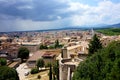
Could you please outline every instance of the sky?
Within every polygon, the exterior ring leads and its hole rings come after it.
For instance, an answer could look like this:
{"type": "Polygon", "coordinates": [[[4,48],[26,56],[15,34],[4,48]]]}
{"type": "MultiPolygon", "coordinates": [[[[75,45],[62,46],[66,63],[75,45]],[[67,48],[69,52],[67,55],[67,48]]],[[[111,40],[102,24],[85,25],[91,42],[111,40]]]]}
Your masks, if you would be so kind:
{"type": "Polygon", "coordinates": [[[88,26],[90,27],[94,25],[109,24],[113,24],[120,23],[120,0],[0,0],[0,32],[16,31],[29,30],[35,30],[52,29],[63,28],[71,26],[80,26],[78,27],[84,26],[88,26]]]}

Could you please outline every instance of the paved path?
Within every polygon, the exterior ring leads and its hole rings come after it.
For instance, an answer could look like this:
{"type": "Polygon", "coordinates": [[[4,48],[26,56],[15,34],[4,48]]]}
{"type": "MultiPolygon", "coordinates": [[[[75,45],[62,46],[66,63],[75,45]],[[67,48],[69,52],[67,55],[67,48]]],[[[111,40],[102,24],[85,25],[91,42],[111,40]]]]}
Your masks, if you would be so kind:
{"type": "Polygon", "coordinates": [[[26,76],[25,77],[25,72],[29,72],[31,70],[29,68],[25,68],[27,67],[26,63],[23,63],[19,65],[16,69],[19,75],[20,80],[24,80],[26,76]]]}

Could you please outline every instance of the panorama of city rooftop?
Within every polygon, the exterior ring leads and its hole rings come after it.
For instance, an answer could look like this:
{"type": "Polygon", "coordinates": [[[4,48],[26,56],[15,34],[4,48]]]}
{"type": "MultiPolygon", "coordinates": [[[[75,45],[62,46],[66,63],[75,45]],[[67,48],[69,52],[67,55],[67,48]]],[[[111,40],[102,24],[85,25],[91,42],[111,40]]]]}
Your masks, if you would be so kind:
{"type": "Polygon", "coordinates": [[[0,80],[120,80],[120,0],[0,0],[0,80]]]}
{"type": "Polygon", "coordinates": [[[92,29],[90,30],[66,30],[54,31],[36,32],[19,32],[5,33],[1,33],[0,36],[0,58],[5,58],[7,61],[7,66],[11,68],[15,68],[16,69],[19,76],[20,80],[26,80],[33,79],[35,80],[35,77],[39,75],[41,76],[41,80],[48,80],[49,78],[49,76],[47,75],[49,71],[47,66],[51,63],[52,64],[58,61],[59,65],[59,80],[70,80],[75,70],[79,63],[85,60],[88,55],[88,48],[89,43],[95,33],[96,34],[98,35],[102,43],[102,45],[106,46],[112,41],[117,40],[115,41],[120,40],[120,35],[111,36],[107,36],[101,33],[97,32],[92,29]],[[38,59],[43,59],[44,61],[44,67],[42,67],[43,71],[40,72],[33,76],[34,75],[30,74],[31,69],[36,67],[36,63],[38,59]],[[21,59],[19,57],[18,59],[19,50],[21,47],[25,47],[29,50],[29,54],[28,58],[24,60],[25,61],[21,63],[21,59]],[[43,48],[39,47],[42,45],[43,46],[47,46],[47,48],[43,48]],[[54,47],[57,43],[58,47],[54,47]]]}

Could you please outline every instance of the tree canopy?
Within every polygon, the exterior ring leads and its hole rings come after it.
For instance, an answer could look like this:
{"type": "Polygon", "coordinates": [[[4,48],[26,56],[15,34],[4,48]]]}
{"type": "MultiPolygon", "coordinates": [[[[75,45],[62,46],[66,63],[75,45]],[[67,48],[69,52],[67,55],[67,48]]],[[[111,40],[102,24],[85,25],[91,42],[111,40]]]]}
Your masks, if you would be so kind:
{"type": "Polygon", "coordinates": [[[97,35],[96,34],[92,37],[94,38],[90,41],[88,52],[89,55],[91,55],[98,51],[98,49],[101,49],[102,47],[102,45],[97,35]]]}
{"type": "Polygon", "coordinates": [[[49,75],[49,80],[50,80],[54,79],[52,77],[52,65],[50,63],[49,75]]]}
{"type": "Polygon", "coordinates": [[[88,57],[86,61],[80,63],[75,72],[73,76],[72,80],[119,80],[120,78],[120,41],[117,41],[113,42],[110,44],[105,48],[100,50],[94,54],[92,56],[88,57]]]}
{"type": "Polygon", "coordinates": [[[39,72],[39,69],[37,68],[32,68],[30,73],[33,74],[35,74],[39,72]]]}
{"type": "Polygon", "coordinates": [[[59,46],[59,42],[58,38],[55,42],[55,48],[58,48],[59,46]]]}
{"type": "Polygon", "coordinates": [[[0,66],[0,80],[19,80],[19,78],[16,70],[12,68],[10,68],[7,66],[0,66]]]}
{"type": "Polygon", "coordinates": [[[37,60],[36,66],[39,68],[40,66],[40,68],[44,67],[45,63],[43,59],[41,58],[37,60]]]}
{"type": "Polygon", "coordinates": [[[7,64],[7,63],[6,59],[2,58],[0,58],[0,66],[3,66],[7,64]]]}
{"type": "Polygon", "coordinates": [[[55,42],[55,43],[54,47],[57,48],[62,48],[63,46],[64,45],[60,44],[58,38],[55,42]]]}
{"type": "Polygon", "coordinates": [[[45,45],[41,44],[40,47],[40,49],[48,49],[47,45],[45,45]]]}
{"type": "Polygon", "coordinates": [[[20,47],[18,51],[18,57],[21,58],[22,62],[24,60],[22,59],[27,59],[29,56],[29,50],[25,47],[20,47]]]}
{"type": "Polygon", "coordinates": [[[52,71],[54,79],[55,80],[59,80],[59,62],[57,60],[53,65],[53,73],[52,71]]]}

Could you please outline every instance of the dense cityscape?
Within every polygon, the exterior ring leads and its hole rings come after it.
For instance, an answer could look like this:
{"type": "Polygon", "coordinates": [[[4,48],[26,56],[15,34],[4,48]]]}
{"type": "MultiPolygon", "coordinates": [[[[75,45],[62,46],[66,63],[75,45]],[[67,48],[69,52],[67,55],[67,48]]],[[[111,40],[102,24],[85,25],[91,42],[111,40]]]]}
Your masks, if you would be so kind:
{"type": "Polygon", "coordinates": [[[1,33],[0,36],[0,58],[6,59],[7,63],[6,64],[8,67],[16,69],[17,72],[20,79],[21,80],[36,80],[39,74],[41,80],[49,80],[49,76],[48,76],[50,64],[53,68],[57,61],[58,66],[59,65],[57,69],[54,69],[58,71],[57,72],[53,70],[56,73],[52,75],[58,80],[71,80],[73,76],[74,72],[79,64],[86,59],[89,54],[88,53],[90,41],[91,41],[93,36],[96,35],[99,37],[101,42],[104,47],[108,45],[110,42],[115,41],[119,41],[120,39],[120,35],[108,36],[105,35],[101,33],[97,32],[92,29],[90,30],[65,30],[53,31],[31,32],[19,32],[1,33]],[[33,69],[36,69],[38,66],[38,72],[36,72],[34,73],[33,69]],[[43,65],[41,62],[37,62],[40,60],[43,61],[43,65]],[[33,74],[37,74],[35,75],[33,77],[33,74]],[[60,75],[59,76],[59,77],[56,76],[60,75]]]}
{"type": "Polygon", "coordinates": [[[0,80],[120,80],[120,0],[0,0],[0,80]]]}

